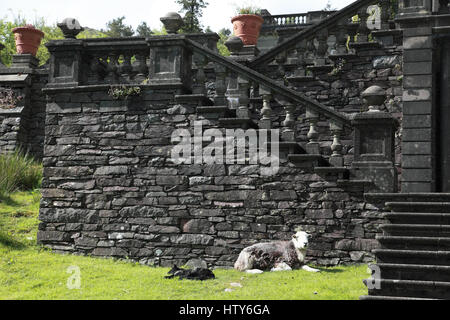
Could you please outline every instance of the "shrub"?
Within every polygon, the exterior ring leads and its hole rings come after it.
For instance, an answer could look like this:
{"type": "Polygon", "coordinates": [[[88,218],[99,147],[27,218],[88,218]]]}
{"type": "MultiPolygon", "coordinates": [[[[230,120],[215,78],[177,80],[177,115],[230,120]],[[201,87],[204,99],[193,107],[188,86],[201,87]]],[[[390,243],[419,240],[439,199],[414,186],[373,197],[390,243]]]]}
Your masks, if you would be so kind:
{"type": "Polygon", "coordinates": [[[13,152],[2,154],[0,156],[0,197],[8,197],[13,191],[22,190],[24,191],[39,188],[42,180],[42,172],[43,168],[41,163],[37,162],[33,157],[22,151],[18,150],[13,152]]]}

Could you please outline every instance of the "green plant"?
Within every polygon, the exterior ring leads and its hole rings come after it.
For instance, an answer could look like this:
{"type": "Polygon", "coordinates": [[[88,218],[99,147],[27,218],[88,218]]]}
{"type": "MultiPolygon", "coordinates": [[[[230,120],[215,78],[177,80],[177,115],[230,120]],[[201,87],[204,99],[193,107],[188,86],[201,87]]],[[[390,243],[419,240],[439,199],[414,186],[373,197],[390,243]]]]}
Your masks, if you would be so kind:
{"type": "Polygon", "coordinates": [[[10,109],[15,108],[18,104],[19,102],[23,100],[23,96],[21,95],[17,95],[17,94],[13,89],[9,88],[0,88],[0,109],[10,109]]]}
{"type": "Polygon", "coordinates": [[[120,85],[118,86],[111,86],[108,92],[108,94],[116,100],[117,100],[121,99],[126,100],[131,96],[137,96],[141,94],[141,88],[139,87],[134,86],[132,87],[128,87],[124,85],[120,85]]]}
{"type": "Polygon", "coordinates": [[[260,15],[261,13],[261,8],[256,7],[252,6],[247,6],[245,7],[237,8],[236,13],[239,14],[251,14],[260,15]]]}
{"type": "Polygon", "coordinates": [[[41,163],[37,162],[32,156],[20,150],[15,150],[17,151],[10,152],[0,155],[0,197],[8,197],[13,192],[19,190],[32,190],[40,187],[42,179],[42,172],[43,168],[41,163]]]}

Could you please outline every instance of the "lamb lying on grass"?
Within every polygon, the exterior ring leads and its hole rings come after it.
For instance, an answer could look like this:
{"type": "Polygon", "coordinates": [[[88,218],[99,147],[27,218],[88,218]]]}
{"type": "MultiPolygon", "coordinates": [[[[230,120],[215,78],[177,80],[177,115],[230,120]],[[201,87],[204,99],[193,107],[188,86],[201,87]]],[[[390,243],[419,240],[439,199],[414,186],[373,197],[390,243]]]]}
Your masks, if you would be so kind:
{"type": "Polygon", "coordinates": [[[319,272],[320,270],[311,268],[304,264],[306,250],[309,235],[305,232],[299,230],[290,241],[280,241],[264,243],[259,243],[243,249],[238,258],[234,266],[234,268],[240,271],[245,271],[249,273],[260,273],[264,271],[275,271],[288,270],[300,268],[307,271],[314,272],[319,272]]]}
{"type": "Polygon", "coordinates": [[[175,277],[179,277],[179,280],[185,279],[194,280],[202,280],[200,281],[211,279],[215,279],[215,276],[211,270],[204,268],[184,269],[180,268],[175,265],[174,266],[168,273],[169,275],[164,277],[167,279],[171,279],[175,277]]]}

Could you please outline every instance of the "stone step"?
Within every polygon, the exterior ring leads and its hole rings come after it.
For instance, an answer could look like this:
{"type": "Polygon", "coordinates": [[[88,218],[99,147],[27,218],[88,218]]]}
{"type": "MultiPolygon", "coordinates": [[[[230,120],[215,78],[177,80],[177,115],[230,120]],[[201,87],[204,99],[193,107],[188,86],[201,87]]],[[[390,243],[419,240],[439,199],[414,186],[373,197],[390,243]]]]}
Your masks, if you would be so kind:
{"type": "Polygon", "coordinates": [[[384,202],[450,202],[450,193],[366,193],[364,196],[367,201],[371,201],[376,200],[374,201],[384,200],[384,202]]]}
{"type": "Polygon", "coordinates": [[[236,117],[236,110],[230,109],[226,106],[201,106],[197,107],[197,113],[204,116],[205,118],[210,119],[228,118],[232,118],[236,117]]]}
{"type": "Polygon", "coordinates": [[[298,166],[306,166],[310,167],[323,166],[328,164],[328,162],[322,155],[318,154],[289,154],[288,156],[288,160],[294,164],[298,166]]]}
{"type": "Polygon", "coordinates": [[[373,183],[371,180],[357,179],[353,180],[349,179],[338,179],[337,182],[337,186],[340,187],[346,188],[349,187],[354,187],[359,189],[368,186],[373,185],[373,183]]]}
{"type": "Polygon", "coordinates": [[[450,237],[450,225],[428,224],[382,224],[378,227],[383,231],[384,235],[397,236],[404,236],[427,237],[450,237]]]}
{"type": "Polygon", "coordinates": [[[413,280],[435,281],[444,282],[450,282],[450,266],[429,265],[415,264],[399,264],[383,263],[379,263],[375,265],[380,268],[381,277],[384,279],[413,280]]]}
{"type": "Polygon", "coordinates": [[[274,143],[268,142],[267,145],[271,151],[275,146],[278,147],[279,151],[283,152],[287,152],[289,154],[299,153],[300,154],[305,154],[306,152],[304,148],[298,143],[294,141],[281,141],[277,143],[274,143]]]}
{"type": "MultiPolygon", "coordinates": [[[[369,295],[374,296],[395,296],[419,298],[450,299],[450,282],[429,281],[417,280],[404,280],[384,279],[380,279],[380,289],[372,289],[368,288],[369,295]]],[[[372,279],[362,280],[366,284],[372,282],[372,279]]]]}
{"type": "Polygon", "coordinates": [[[183,95],[175,95],[175,101],[182,104],[185,103],[193,103],[197,105],[198,106],[211,106],[215,103],[204,94],[185,94],[183,95]]]}
{"type": "Polygon", "coordinates": [[[375,238],[380,242],[381,248],[389,249],[412,250],[429,250],[446,251],[450,251],[450,237],[422,237],[400,236],[390,236],[380,235],[375,238]]]}
{"type": "Polygon", "coordinates": [[[258,125],[251,119],[247,118],[220,118],[219,120],[219,124],[226,128],[235,129],[244,129],[244,130],[252,128],[253,129],[258,129],[258,125]]]}
{"type": "Polygon", "coordinates": [[[450,213],[450,202],[386,202],[386,206],[394,212],[429,212],[450,213]]]}
{"type": "Polygon", "coordinates": [[[432,212],[428,213],[414,212],[387,212],[383,214],[383,217],[393,224],[429,224],[446,225],[450,225],[450,213],[440,213],[432,212]]]}
{"type": "Polygon", "coordinates": [[[433,265],[437,265],[450,266],[450,251],[423,250],[411,250],[389,249],[375,249],[371,251],[374,253],[376,257],[377,263],[384,263],[407,264],[414,264],[433,265]]]}
{"type": "Polygon", "coordinates": [[[394,296],[373,296],[365,295],[359,297],[359,300],[440,300],[442,299],[423,298],[408,297],[394,296]]]}

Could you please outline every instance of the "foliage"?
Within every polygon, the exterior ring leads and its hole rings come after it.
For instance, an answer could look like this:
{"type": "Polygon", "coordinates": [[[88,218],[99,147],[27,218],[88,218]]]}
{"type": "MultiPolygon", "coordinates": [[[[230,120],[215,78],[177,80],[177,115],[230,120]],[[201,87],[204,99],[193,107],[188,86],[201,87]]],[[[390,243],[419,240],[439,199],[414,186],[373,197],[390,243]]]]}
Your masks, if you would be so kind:
{"type": "Polygon", "coordinates": [[[147,24],[146,22],[142,22],[137,28],[136,30],[136,34],[140,37],[148,37],[152,35],[153,35],[153,31],[151,29],[147,24]]]}
{"type": "Polygon", "coordinates": [[[16,151],[0,155],[0,197],[7,197],[13,192],[19,190],[32,190],[36,188],[39,188],[42,180],[42,171],[43,169],[42,164],[37,162],[28,154],[17,149],[16,151]]]}
{"type": "Polygon", "coordinates": [[[133,26],[126,25],[124,24],[125,16],[123,16],[114,19],[106,23],[107,29],[101,31],[110,37],[118,38],[119,37],[130,37],[134,35],[134,31],[132,27],[133,26]]]}
{"type": "Polygon", "coordinates": [[[326,5],[323,9],[323,11],[334,11],[338,9],[334,8],[333,8],[330,0],[328,0],[327,4],[326,5]]]}
{"type": "Polygon", "coordinates": [[[217,46],[219,53],[223,56],[230,56],[230,53],[228,49],[225,45],[225,43],[228,39],[231,34],[231,32],[229,29],[223,28],[218,33],[218,34],[220,38],[217,44],[217,46]]]}
{"type": "Polygon", "coordinates": [[[129,96],[137,96],[141,94],[141,88],[139,87],[128,87],[124,85],[120,85],[122,86],[111,86],[109,92],[108,90],[108,94],[112,97],[117,100],[122,99],[127,100],[129,96]]]}
{"type": "Polygon", "coordinates": [[[236,9],[236,14],[251,14],[260,15],[261,13],[261,8],[256,7],[252,6],[247,6],[243,7],[240,7],[236,9]]]}
{"type": "MultiPolygon", "coordinates": [[[[16,53],[16,50],[14,36],[12,29],[30,23],[26,19],[19,15],[13,15],[12,21],[7,21],[6,18],[0,20],[0,42],[6,46],[0,53],[0,58],[2,63],[8,66],[10,66],[12,62],[12,55],[16,53]]],[[[46,23],[45,19],[41,17],[42,18],[36,18],[32,23],[36,28],[44,32],[45,36],[42,40],[36,56],[39,60],[40,66],[46,63],[50,57],[48,50],[45,44],[51,40],[63,39],[64,37],[62,31],[58,28],[56,24],[50,25],[46,23]]],[[[97,30],[87,28],[83,32],[78,35],[78,38],[100,38],[107,37],[107,35],[97,30]]]]}
{"type": "Polygon", "coordinates": [[[17,94],[13,89],[9,88],[0,88],[0,109],[10,109],[15,108],[20,101],[24,99],[22,95],[17,95],[17,94]]]}
{"type": "Polygon", "coordinates": [[[183,20],[184,24],[180,31],[183,33],[195,33],[202,32],[202,27],[199,20],[202,16],[202,10],[207,7],[208,3],[204,0],[176,0],[177,4],[181,5],[180,13],[185,13],[183,20]]]}

